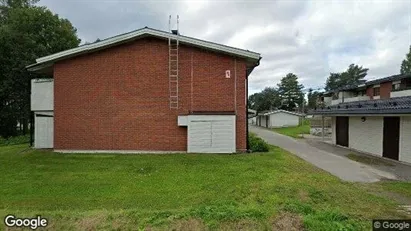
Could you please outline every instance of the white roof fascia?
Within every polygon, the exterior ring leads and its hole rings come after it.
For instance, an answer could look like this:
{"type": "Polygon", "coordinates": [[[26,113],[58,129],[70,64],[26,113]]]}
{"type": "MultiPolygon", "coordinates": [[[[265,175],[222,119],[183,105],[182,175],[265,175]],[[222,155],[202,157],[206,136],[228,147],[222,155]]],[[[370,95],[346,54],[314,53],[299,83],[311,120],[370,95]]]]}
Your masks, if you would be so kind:
{"type": "Polygon", "coordinates": [[[293,115],[298,116],[304,116],[303,114],[292,112],[284,110],[278,110],[270,112],[263,114],[264,115],[269,115],[283,112],[284,113],[293,115]]]}
{"type": "Polygon", "coordinates": [[[228,53],[235,55],[241,56],[252,59],[259,60],[261,56],[257,53],[214,43],[201,40],[179,35],[172,34],[167,32],[160,31],[149,28],[145,28],[129,33],[122,35],[117,36],[95,43],[85,45],[64,51],[60,52],[47,56],[36,59],[37,64],[42,63],[53,61],[68,56],[87,51],[105,47],[111,45],[134,38],[139,36],[146,35],[150,35],[159,37],[166,38],[178,39],[180,42],[194,45],[228,53]]]}

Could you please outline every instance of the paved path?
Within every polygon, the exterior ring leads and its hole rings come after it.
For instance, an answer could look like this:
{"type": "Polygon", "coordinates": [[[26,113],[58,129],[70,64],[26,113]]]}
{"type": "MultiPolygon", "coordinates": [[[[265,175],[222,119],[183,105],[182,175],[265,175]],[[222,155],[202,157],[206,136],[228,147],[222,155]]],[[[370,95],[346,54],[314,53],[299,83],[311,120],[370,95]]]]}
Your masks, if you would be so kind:
{"type": "Polygon", "coordinates": [[[262,138],[270,144],[280,147],[294,154],[320,168],[327,171],[343,180],[354,182],[375,182],[384,179],[397,179],[394,174],[376,169],[370,166],[353,161],[349,159],[317,148],[309,145],[308,143],[286,136],[276,133],[267,129],[254,126],[250,126],[250,131],[257,134],[258,136],[262,138]]]}

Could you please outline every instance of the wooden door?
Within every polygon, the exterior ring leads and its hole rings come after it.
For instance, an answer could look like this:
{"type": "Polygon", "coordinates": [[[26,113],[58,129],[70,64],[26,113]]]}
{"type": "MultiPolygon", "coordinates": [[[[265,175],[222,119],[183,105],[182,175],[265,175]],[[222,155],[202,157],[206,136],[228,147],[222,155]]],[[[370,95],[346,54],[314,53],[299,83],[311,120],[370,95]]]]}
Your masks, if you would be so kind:
{"type": "Polygon", "coordinates": [[[383,157],[385,157],[396,160],[399,160],[399,140],[400,122],[400,118],[398,117],[384,117],[383,132],[383,157]]]}
{"type": "Polygon", "coordinates": [[[336,141],[337,145],[339,145],[347,147],[349,146],[349,117],[336,117],[336,141]]]}

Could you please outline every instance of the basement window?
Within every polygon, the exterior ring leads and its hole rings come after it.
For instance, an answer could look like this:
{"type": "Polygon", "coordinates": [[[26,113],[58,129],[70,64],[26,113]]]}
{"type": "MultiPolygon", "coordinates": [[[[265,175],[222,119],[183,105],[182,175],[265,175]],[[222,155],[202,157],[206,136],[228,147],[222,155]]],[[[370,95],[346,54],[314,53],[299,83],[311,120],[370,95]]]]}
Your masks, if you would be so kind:
{"type": "Polygon", "coordinates": [[[377,87],[373,88],[373,96],[379,96],[380,94],[380,87],[377,87]]]}

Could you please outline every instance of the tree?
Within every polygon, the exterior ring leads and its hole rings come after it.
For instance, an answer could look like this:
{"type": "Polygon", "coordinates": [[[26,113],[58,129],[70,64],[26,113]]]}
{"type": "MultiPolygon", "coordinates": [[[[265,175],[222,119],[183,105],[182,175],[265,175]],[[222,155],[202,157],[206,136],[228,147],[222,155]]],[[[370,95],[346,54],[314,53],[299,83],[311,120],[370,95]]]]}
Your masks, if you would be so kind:
{"type": "Polygon", "coordinates": [[[330,73],[330,75],[327,79],[325,85],[325,90],[328,91],[334,90],[340,87],[340,85],[339,81],[341,77],[341,74],[339,73],[330,73]]]}
{"type": "Polygon", "coordinates": [[[297,107],[301,105],[304,101],[304,94],[302,90],[304,88],[302,84],[299,84],[298,79],[298,78],[295,74],[291,73],[289,73],[284,77],[282,78],[280,83],[278,85],[278,90],[281,100],[281,104],[282,102],[281,108],[287,110],[292,110],[297,107]]]}
{"type": "Polygon", "coordinates": [[[269,110],[273,110],[278,107],[279,107],[281,103],[278,91],[275,88],[271,87],[266,87],[265,89],[258,93],[252,94],[249,98],[249,108],[256,110],[259,112],[269,110]]]}
{"type": "Polygon", "coordinates": [[[328,91],[335,90],[342,87],[349,85],[357,85],[364,81],[365,76],[366,76],[369,69],[367,68],[353,64],[351,64],[346,71],[345,71],[341,73],[330,73],[330,75],[327,79],[325,85],[325,90],[328,91]]]}
{"type": "Polygon", "coordinates": [[[406,58],[402,61],[400,72],[402,74],[411,74],[411,47],[410,45],[409,51],[410,52],[406,54],[406,58]]]}
{"type": "Polygon", "coordinates": [[[67,19],[61,19],[50,11],[44,7],[34,6],[37,1],[23,0],[0,0],[0,69],[0,135],[5,137],[16,134],[15,128],[18,121],[21,123],[25,132],[27,131],[30,114],[30,80],[34,75],[26,71],[25,67],[30,64],[34,63],[36,58],[44,56],[78,46],[80,42],[76,34],[76,30],[67,19]]]}
{"type": "Polygon", "coordinates": [[[308,106],[307,104],[308,109],[312,109],[316,107],[317,105],[317,101],[320,95],[320,92],[316,91],[314,91],[311,87],[308,91],[307,97],[308,99],[308,106]]]}

